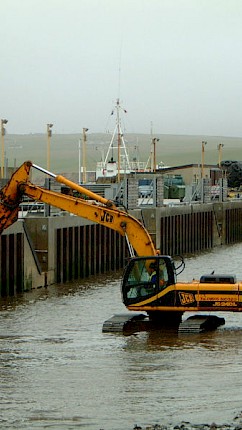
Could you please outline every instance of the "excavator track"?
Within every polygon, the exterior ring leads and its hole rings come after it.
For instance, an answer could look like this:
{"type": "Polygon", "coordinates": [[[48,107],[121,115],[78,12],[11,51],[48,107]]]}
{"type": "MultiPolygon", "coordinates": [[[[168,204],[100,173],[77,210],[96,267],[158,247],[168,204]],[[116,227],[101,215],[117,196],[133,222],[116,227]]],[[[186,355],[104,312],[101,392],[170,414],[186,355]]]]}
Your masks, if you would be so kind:
{"type": "Polygon", "coordinates": [[[141,324],[145,324],[149,321],[147,316],[143,314],[129,313],[131,314],[118,314],[113,316],[109,319],[104,322],[103,325],[102,332],[109,332],[122,333],[130,331],[134,331],[139,328],[141,324]]]}
{"type": "Polygon", "coordinates": [[[214,330],[218,328],[220,326],[225,324],[225,319],[221,317],[208,315],[195,315],[190,317],[184,321],[179,325],[178,332],[179,334],[188,333],[200,333],[214,330]]]}
{"type": "MultiPolygon", "coordinates": [[[[102,329],[102,333],[113,333],[132,334],[143,331],[147,331],[157,329],[165,329],[169,328],[169,323],[161,323],[161,321],[150,320],[149,317],[143,314],[138,314],[132,313],[130,314],[120,314],[114,315],[109,319],[104,322],[102,329]]],[[[195,333],[201,333],[209,331],[216,330],[220,326],[225,324],[225,319],[221,317],[209,315],[194,315],[185,320],[176,326],[178,334],[195,333]]],[[[170,327],[170,328],[174,329],[174,323],[170,327]]]]}

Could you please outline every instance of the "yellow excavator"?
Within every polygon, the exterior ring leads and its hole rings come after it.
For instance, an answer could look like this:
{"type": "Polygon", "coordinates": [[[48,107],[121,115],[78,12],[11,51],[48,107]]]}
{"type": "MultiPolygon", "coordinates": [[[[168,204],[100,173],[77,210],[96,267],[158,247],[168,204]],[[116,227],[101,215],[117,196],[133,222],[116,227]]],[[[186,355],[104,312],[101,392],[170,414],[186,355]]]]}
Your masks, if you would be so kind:
{"type": "Polygon", "coordinates": [[[125,269],[121,288],[123,302],[127,309],[135,312],[132,316],[122,315],[115,316],[105,322],[102,331],[121,331],[131,321],[144,321],[147,315],[137,315],[137,312],[145,312],[152,322],[179,325],[180,331],[199,331],[215,328],[225,322],[223,318],[200,316],[191,318],[189,323],[182,322],[182,316],[184,312],[210,311],[208,312],[228,311],[237,312],[242,311],[242,283],[236,281],[235,275],[215,274],[202,275],[199,280],[194,280],[190,282],[177,282],[177,277],[185,267],[182,257],[179,263],[169,256],[160,254],[156,249],[146,228],[135,218],[112,202],[73,182],[60,175],[56,175],[34,164],[30,161],[26,161],[12,176],[8,183],[0,191],[0,233],[18,219],[18,212],[25,195],[33,200],[48,204],[103,225],[116,231],[126,237],[130,254],[130,259],[125,269]],[[58,182],[78,192],[78,195],[85,196],[89,199],[55,192],[33,184],[29,180],[32,167],[53,178],[58,182]]]}

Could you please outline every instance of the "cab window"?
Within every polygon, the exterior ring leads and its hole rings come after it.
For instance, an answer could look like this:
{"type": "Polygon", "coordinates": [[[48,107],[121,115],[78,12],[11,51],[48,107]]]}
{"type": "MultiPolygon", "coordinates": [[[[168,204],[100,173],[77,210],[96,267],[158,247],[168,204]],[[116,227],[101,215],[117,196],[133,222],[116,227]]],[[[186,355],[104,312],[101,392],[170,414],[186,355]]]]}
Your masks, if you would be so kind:
{"type": "Polygon", "coordinates": [[[147,259],[143,260],[136,260],[128,274],[127,278],[125,282],[125,289],[127,293],[127,298],[132,298],[143,297],[151,295],[156,293],[156,278],[155,274],[156,272],[155,267],[152,272],[149,267],[152,262],[151,259],[149,262],[147,259]]]}

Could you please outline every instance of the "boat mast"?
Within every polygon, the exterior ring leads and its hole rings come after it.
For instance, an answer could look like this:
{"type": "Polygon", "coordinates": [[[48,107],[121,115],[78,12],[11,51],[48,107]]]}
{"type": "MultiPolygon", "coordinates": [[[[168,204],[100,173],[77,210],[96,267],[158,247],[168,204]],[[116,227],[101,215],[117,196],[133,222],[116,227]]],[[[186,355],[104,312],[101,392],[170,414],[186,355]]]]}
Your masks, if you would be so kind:
{"type": "MultiPolygon", "coordinates": [[[[121,107],[119,98],[117,98],[115,107],[116,111],[116,121],[115,128],[113,132],[112,136],[105,158],[103,162],[99,163],[99,168],[103,172],[98,176],[105,176],[104,172],[109,170],[108,175],[106,176],[110,176],[110,169],[112,170],[111,164],[113,167],[113,171],[116,177],[117,174],[117,181],[120,182],[122,173],[129,173],[131,170],[131,166],[128,153],[126,147],[122,129],[121,124],[121,108],[126,114],[126,110],[121,107]],[[115,160],[115,153],[117,158],[115,160]]],[[[114,113],[114,109],[111,114],[112,116],[114,113]]]]}
{"type": "Polygon", "coordinates": [[[122,108],[121,107],[119,99],[117,99],[115,109],[116,107],[116,123],[115,127],[109,147],[104,161],[105,165],[109,162],[110,153],[112,150],[112,156],[113,154],[114,149],[116,150],[117,162],[117,168],[119,175],[122,170],[131,170],[128,153],[126,147],[122,130],[121,123],[120,109],[122,109],[126,114],[126,110],[122,108]],[[114,142],[116,136],[117,142],[115,146],[114,142]]]}
{"type": "Polygon", "coordinates": [[[119,99],[117,99],[117,118],[118,136],[118,179],[118,183],[120,183],[120,156],[121,144],[120,121],[119,111],[120,107],[119,103],[119,99]]]}
{"type": "Polygon", "coordinates": [[[151,141],[150,148],[150,152],[145,168],[145,170],[150,171],[150,172],[153,171],[153,150],[152,146],[153,136],[153,123],[151,120],[151,127],[150,131],[151,141]]]}

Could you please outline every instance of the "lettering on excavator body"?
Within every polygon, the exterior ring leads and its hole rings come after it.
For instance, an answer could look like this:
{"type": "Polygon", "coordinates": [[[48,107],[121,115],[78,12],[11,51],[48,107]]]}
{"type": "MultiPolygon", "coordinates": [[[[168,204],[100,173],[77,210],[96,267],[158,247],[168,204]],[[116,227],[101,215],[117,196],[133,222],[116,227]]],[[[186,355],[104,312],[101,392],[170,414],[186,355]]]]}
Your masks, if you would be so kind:
{"type": "Polygon", "coordinates": [[[109,223],[113,223],[113,217],[114,219],[113,215],[112,215],[106,211],[104,210],[102,215],[101,216],[101,221],[104,222],[109,223]]]}
{"type": "Polygon", "coordinates": [[[193,303],[195,300],[194,295],[191,293],[179,292],[179,296],[181,304],[184,305],[193,303]]]}

